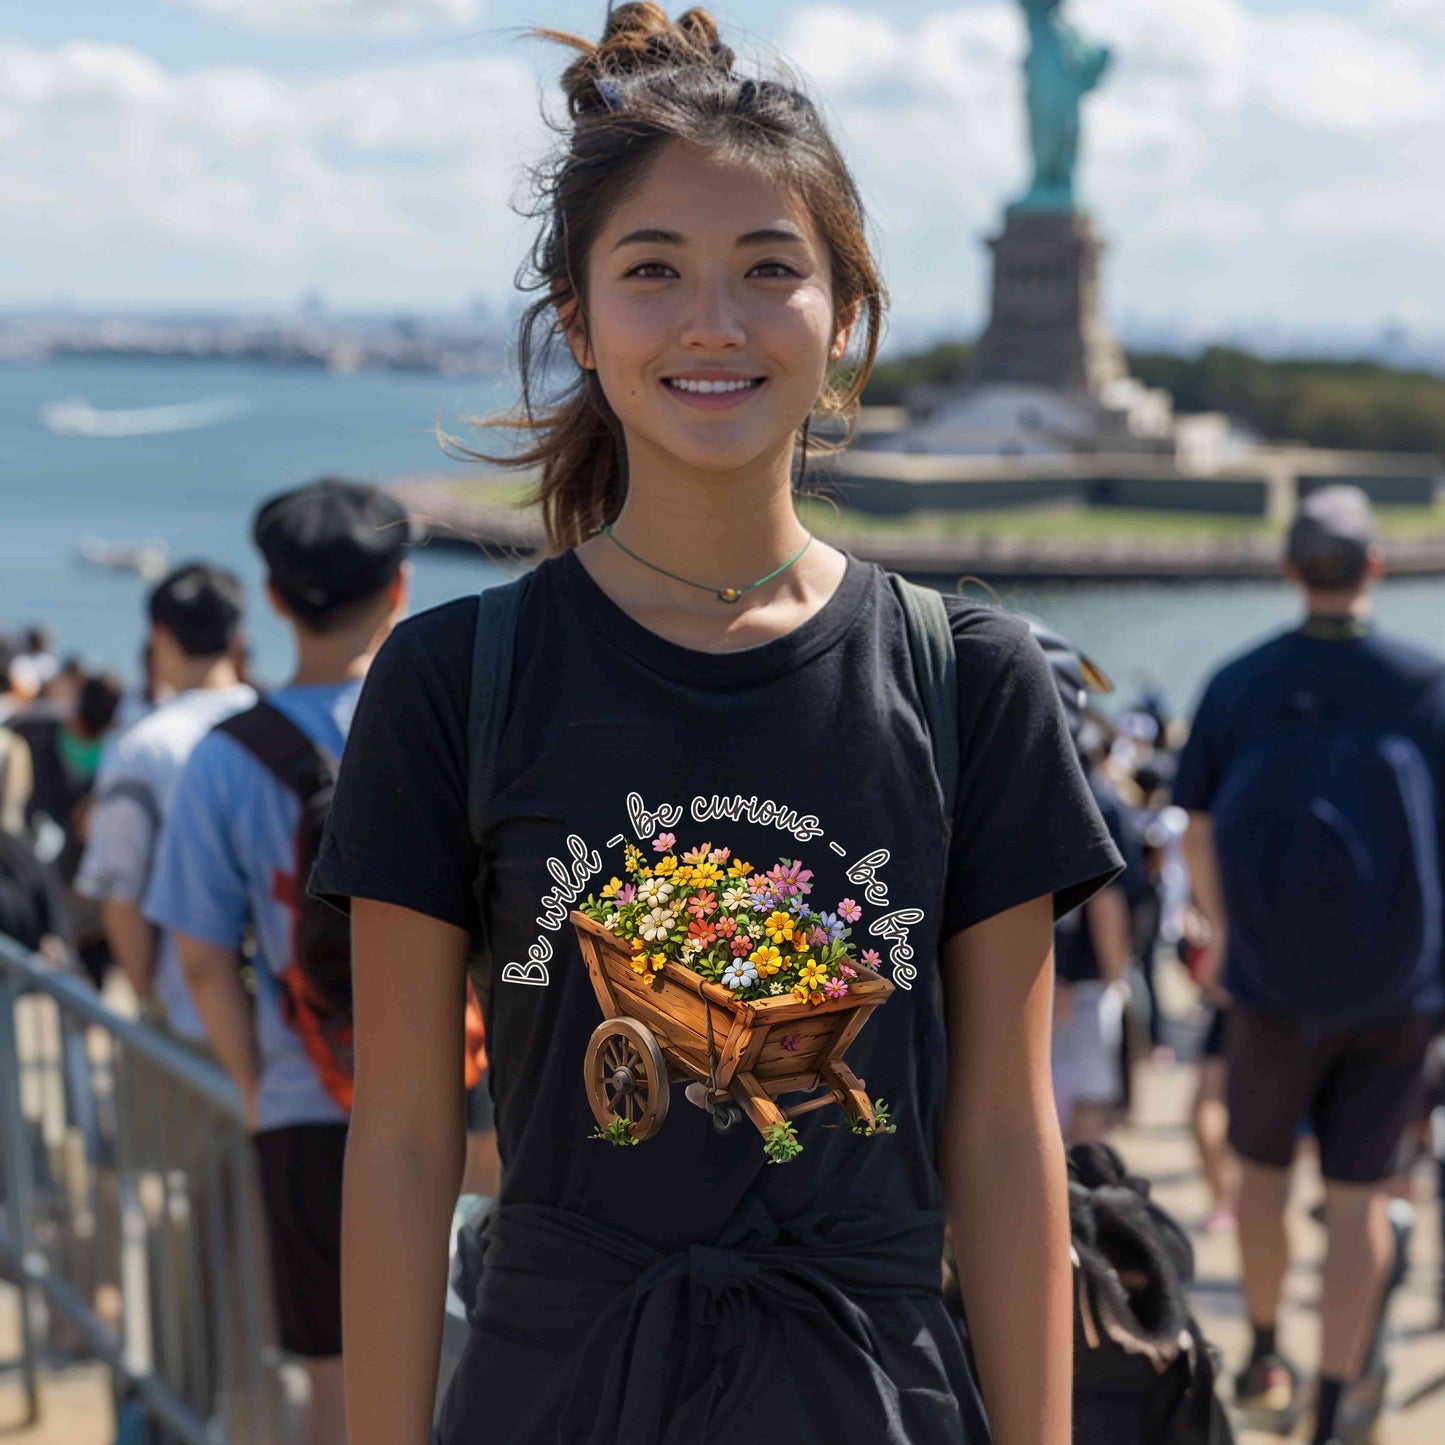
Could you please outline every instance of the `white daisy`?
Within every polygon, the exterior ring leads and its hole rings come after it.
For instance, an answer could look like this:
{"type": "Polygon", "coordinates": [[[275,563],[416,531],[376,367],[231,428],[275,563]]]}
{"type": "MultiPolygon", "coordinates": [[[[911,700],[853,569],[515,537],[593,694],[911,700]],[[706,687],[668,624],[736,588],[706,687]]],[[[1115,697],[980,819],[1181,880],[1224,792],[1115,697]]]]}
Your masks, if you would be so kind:
{"type": "Polygon", "coordinates": [[[675,922],[677,916],[671,910],[655,907],[639,921],[639,933],[648,942],[665,941],[675,922]]]}

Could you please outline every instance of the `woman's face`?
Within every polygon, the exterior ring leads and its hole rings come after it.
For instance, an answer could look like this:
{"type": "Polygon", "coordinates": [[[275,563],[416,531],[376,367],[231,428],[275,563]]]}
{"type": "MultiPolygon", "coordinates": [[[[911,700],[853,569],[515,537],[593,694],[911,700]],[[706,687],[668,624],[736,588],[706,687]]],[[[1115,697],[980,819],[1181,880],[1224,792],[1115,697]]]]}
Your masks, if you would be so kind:
{"type": "Polygon", "coordinates": [[[579,363],[595,367],[601,386],[624,427],[633,471],[648,459],[677,462],[697,471],[727,473],[791,453],[792,439],[817,401],[830,357],[841,354],[848,337],[836,320],[827,255],[812,223],[793,198],[750,170],[679,141],[665,148],[637,191],[616,208],[593,246],[588,265],[588,335],[571,339],[579,363]]]}

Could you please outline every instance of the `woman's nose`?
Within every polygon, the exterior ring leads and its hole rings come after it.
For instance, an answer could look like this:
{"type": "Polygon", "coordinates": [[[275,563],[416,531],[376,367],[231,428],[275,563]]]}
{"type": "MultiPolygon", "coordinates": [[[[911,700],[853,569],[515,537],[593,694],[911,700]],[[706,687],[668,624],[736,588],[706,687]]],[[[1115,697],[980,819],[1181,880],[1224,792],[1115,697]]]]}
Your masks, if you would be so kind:
{"type": "Polygon", "coordinates": [[[724,281],[701,283],[693,293],[680,338],[684,345],[697,349],[718,350],[739,348],[746,343],[746,333],[737,299],[724,281]]]}

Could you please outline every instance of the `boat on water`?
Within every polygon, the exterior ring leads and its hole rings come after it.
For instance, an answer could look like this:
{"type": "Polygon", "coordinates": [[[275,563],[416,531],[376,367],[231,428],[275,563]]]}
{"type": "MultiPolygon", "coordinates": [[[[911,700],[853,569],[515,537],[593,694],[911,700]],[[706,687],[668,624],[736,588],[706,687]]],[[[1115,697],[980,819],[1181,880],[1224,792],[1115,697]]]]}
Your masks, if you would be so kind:
{"type": "Polygon", "coordinates": [[[133,570],[145,581],[157,581],[168,571],[168,552],[164,540],[153,538],[136,543],[110,542],[94,536],[87,536],[77,544],[77,554],[82,561],[92,565],[117,570],[133,570]]]}
{"type": "Polygon", "coordinates": [[[204,428],[235,418],[246,410],[245,403],[238,398],[223,397],[193,402],[147,407],[102,409],[83,399],[69,399],[50,403],[42,407],[39,414],[42,425],[53,434],[106,438],[160,435],[204,428]]]}

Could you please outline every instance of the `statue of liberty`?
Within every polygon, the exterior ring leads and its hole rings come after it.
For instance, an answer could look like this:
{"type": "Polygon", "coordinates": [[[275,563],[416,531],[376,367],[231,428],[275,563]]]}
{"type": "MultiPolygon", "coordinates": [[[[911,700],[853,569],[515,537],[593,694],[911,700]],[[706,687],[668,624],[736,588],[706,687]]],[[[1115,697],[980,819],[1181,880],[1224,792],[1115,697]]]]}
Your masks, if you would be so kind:
{"type": "Polygon", "coordinates": [[[1072,212],[1075,208],[1074,181],[1080,142],[1080,114],[1082,99],[1099,85],[1111,61],[1109,48],[1088,43],[1060,14],[1063,0],[1021,0],[1027,15],[1032,45],[1025,64],[1028,90],[1028,108],[1035,175],[1030,193],[1013,209],[1034,212],[1072,212]]]}

